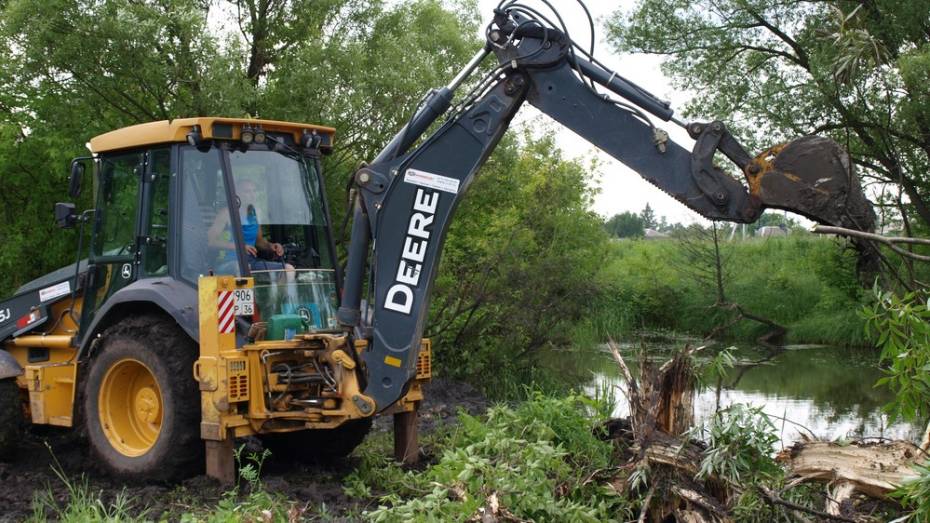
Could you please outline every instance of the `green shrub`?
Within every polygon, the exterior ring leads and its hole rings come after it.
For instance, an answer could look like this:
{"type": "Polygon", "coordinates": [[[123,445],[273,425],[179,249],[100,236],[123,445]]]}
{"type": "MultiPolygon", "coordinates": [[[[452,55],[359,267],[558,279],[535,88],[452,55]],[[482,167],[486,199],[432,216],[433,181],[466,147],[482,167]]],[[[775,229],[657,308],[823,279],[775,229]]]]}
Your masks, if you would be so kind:
{"type": "Polygon", "coordinates": [[[380,498],[382,505],[365,515],[372,521],[465,521],[476,515],[495,498],[501,509],[518,518],[541,521],[598,521],[621,520],[629,514],[627,502],[611,490],[586,481],[596,471],[611,466],[612,445],[597,438],[596,429],[610,407],[601,402],[574,395],[564,398],[556,398],[534,393],[529,400],[516,407],[500,405],[490,408],[486,422],[465,414],[460,415],[461,425],[443,444],[444,449],[437,463],[422,472],[385,472],[376,464],[372,468],[365,464],[346,481],[355,495],[379,491],[388,492],[380,498]]]}
{"type": "MultiPolygon", "coordinates": [[[[705,440],[708,445],[704,452],[697,477],[703,479],[714,476],[735,484],[747,484],[756,479],[769,479],[781,475],[781,469],[771,457],[774,446],[779,440],[773,424],[761,408],[738,404],[734,404],[717,413],[707,425],[705,440]]],[[[702,429],[692,430],[692,436],[698,435],[702,429]]]]}

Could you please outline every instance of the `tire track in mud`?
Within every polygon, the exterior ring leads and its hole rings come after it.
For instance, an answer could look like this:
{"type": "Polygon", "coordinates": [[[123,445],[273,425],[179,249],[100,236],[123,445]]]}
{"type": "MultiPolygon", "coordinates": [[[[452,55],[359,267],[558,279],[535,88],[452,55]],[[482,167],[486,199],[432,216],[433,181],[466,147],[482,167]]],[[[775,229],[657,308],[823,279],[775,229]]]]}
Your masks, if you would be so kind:
{"type": "MultiPolygon", "coordinates": [[[[86,480],[92,493],[108,505],[122,492],[131,501],[134,513],[146,509],[147,518],[157,520],[164,516],[174,521],[184,512],[215,506],[227,489],[203,475],[172,484],[139,482],[129,483],[108,477],[92,460],[85,441],[75,430],[33,425],[12,458],[0,463],[0,522],[19,522],[33,515],[33,498],[51,493],[58,505],[63,506],[69,497],[68,488],[53,470],[58,466],[71,483],[86,480]]],[[[300,506],[318,507],[323,503],[330,514],[338,515],[366,508],[343,493],[342,479],[356,468],[358,460],[352,457],[328,465],[304,465],[273,457],[263,467],[262,482],[265,490],[283,495],[300,506]]],[[[482,414],[490,404],[486,398],[467,384],[440,379],[435,379],[425,387],[425,398],[420,410],[419,432],[425,435],[442,426],[457,423],[457,413],[460,409],[474,415],[482,414]]],[[[392,419],[387,416],[375,419],[373,432],[392,430],[392,419]]],[[[257,440],[249,439],[244,442],[256,449],[261,448],[257,440]]]]}

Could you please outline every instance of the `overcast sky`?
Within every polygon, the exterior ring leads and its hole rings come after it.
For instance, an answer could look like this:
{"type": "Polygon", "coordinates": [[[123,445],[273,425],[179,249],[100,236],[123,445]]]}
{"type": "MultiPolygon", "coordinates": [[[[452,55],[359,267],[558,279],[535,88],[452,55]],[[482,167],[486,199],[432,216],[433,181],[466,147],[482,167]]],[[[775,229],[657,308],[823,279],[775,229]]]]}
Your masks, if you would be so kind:
{"type": "MultiPolygon", "coordinates": [[[[618,161],[603,153],[569,130],[555,123],[548,128],[555,132],[558,145],[569,155],[586,157],[597,156],[600,166],[597,178],[601,191],[595,200],[593,210],[606,217],[625,211],[640,212],[648,202],[658,215],[664,215],[672,222],[690,223],[701,220],[700,216],[647,182],[618,161]]],[[[604,64],[662,99],[671,101],[673,109],[681,108],[686,100],[685,94],[675,90],[660,69],[661,58],[652,55],[638,54],[619,54],[612,51],[606,39],[605,21],[616,10],[631,10],[635,4],[633,0],[603,1],[586,0],[586,4],[595,21],[595,56],[604,64]]],[[[581,45],[587,47],[590,35],[587,18],[576,0],[549,0],[557,8],[573,39],[581,45]]],[[[677,125],[653,119],[657,126],[668,131],[672,139],[690,151],[694,142],[677,125]]],[[[520,123],[535,118],[545,121],[549,119],[527,103],[518,119],[520,123]]],[[[499,0],[479,0],[479,7],[487,25],[499,0]]],[[[531,5],[547,15],[543,2],[525,0],[531,5]]]]}

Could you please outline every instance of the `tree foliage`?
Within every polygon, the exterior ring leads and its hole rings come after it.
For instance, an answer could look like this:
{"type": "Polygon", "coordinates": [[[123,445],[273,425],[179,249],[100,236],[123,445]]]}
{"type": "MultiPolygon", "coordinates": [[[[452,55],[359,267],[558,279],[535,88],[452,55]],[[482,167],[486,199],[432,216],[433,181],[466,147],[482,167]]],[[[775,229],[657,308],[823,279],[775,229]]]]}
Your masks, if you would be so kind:
{"type": "Polygon", "coordinates": [[[440,274],[436,279],[429,335],[437,338],[446,351],[438,359],[446,373],[463,376],[490,370],[519,372],[530,365],[529,355],[542,347],[569,343],[571,327],[592,312],[606,288],[598,279],[608,243],[599,217],[589,210],[591,194],[586,183],[591,173],[580,161],[563,159],[550,138],[535,139],[528,136],[521,141],[502,144],[460,208],[460,218],[453,223],[444,250],[440,274]]]}
{"type": "Polygon", "coordinates": [[[691,117],[726,119],[756,151],[803,134],[828,134],[849,149],[856,164],[872,180],[899,187],[911,204],[904,209],[919,216],[924,225],[930,225],[930,70],[930,0],[897,1],[893,0],[811,0],[789,1],[753,0],[639,0],[632,12],[616,12],[608,22],[611,41],[619,51],[654,53],[668,58],[662,65],[679,87],[694,95],[686,110],[691,117]]]}
{"type": "Polygon", "coordinates": [[[648,203],[647,203],[642,211],[641,210],[640,217],[645,228],[656,229],[659,224],[655,212],[648,203]]]}
{"type": "Polygon", "coordinates": [[[895,400],[887,406],[893,420],[900,417],[910,421],[923,420],[930,414],[930,379],[928,375],[930,369],[930,311],[926,297],[919,293],[908,293],[900,297],[891,292],[881,290],[875,287],[875,302],[862,310],[866,332],[881,350],[881,357],[886,375],[876,384],[889,387],[895,394],[895,400]]]}
{"type": "Polygon", "coordinates": [[[620,238],[639,238],[644,236],[644,224],[640,215],[627,211],[613,216],[605,222],[605,228],[610,235],[620,238]]]}
{"type": "MultiPolygon", "coordinates": [[[[226,2],[163,0],[92,2],[84,0],[11,0],[0,4],[0,39],[11,51],[0,59],[0,198],[5,226],[0,231],[0,290],[6,296],[24,282],[74,261],[76,237],[53,228],[51,203],[64,198],[68,159],[85,153],[83,143],[99,133],[147,121],[202,115],[244,116],[319,123],[336,127],[335,152],[324,159],[325,182],[336,225],[344,215],[344,182],[361,161],[372,159],[408,119],[428,89],[447,83],[479,47],[475,2],[426,0],[401,3],[360,0],[234,0],[226,2]]],[[[427,333],[437,338],[437,358],[443,368],[463,377],[497,366],[524,366],[526,356],[543,345],[566,341],[571,323],[582,317],[603,290],[594,282],[606,237],[596,216],[589,212],[588,167],[563,159],[552,140],[506,137],[465,201],[449,234],[433,300],[432,326],[427,333]]],[[[88,196],[79,206],[90,207],[88,196]]]]}
{"type": "Polygon", "coordinates": [[[51,205],[65,198],[66,168],[71,157],[87,154],[84,145],[92,136],[128,125],[156,120],[203,115],[250,116],[320,123],[337,127],[336,153],[326,159],[327,186],[335,216],[342,213],[344,179],[361,160],[370,159],[404,121],[427,89],[446,82],[478,47],[474,4],[467,2],[448,4],[427,0],[395,5],[362,0],[208,2],[185,0],[89,2],[81,0],[13,0],[0,4],[0,39],[9,52],[0,58],[0,197],[5,225],[0,231],[0,292],[7,294],[26,281],[74,260],[75,235],[54,229],[51,205]]]}

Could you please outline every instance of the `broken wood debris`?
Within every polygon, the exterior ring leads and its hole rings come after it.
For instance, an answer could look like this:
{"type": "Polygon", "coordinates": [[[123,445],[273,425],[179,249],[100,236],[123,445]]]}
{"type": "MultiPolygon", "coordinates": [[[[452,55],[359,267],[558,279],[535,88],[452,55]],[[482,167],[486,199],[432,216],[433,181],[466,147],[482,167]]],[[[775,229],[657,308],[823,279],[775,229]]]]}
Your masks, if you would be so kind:
{"type": "Polygon", "coordinates": [[[918,474],[913,468],[914,464],[927,459],[926,453],[913,443],[901,441],[881,442],[855,442],[844,444],[822,441],[799,442],[780,453],[776,459],[784,464],[792,474],[810,481],[819,481],[832,484],[843,493],[856,491],[872,497],[882,498],[908,480],[916,478],[918,474]]]}
{"type": "Polygon", "coordinates": [[[630,406],[630,417],[625,420],[612,420],[605,426],[610,435],[624,450],[627,462],[619,468],[620,474],[608,483],[618,492],[633,489],[631,478],[640,471],[648,471],[649,477],[638,521],[722,522],[731,521],[732,503],[751,488],[766,504],[784,507],[800,520],[806,520],[805,514],[815,519],[851,522],[871,520],[856,514],[854,496],[861,496],[888,501],[888,494],[905,482],[919,476],[913,466],[930,459],[930,425],[921,445],[903,441],[836,443],[806,439],[781,452],[776,458],[793,479],[779,492],[760,486],[735,485],[722,478],[711,477],[697,478],[706,445],[688,437],[693,421],[693,396],[697,379],[692,356],[701,349],[686,347],[659,368],[641,360],[639,378],[635,378],[614,342],[610,340],[608,345],[625,382],[625,394],[630,406]],[[783,493],[801,483],[823,483],[825,503],[823,511],[781,498],[783,493]]]}

